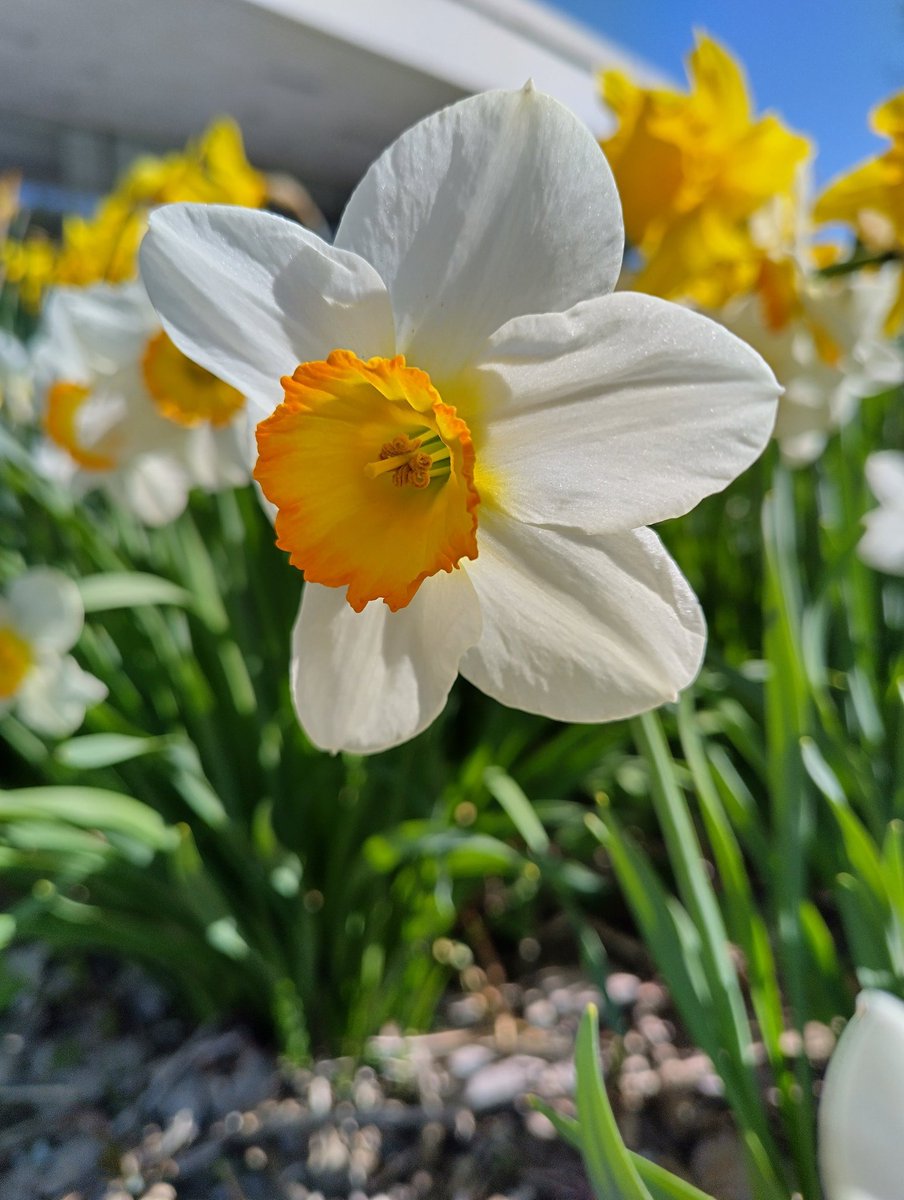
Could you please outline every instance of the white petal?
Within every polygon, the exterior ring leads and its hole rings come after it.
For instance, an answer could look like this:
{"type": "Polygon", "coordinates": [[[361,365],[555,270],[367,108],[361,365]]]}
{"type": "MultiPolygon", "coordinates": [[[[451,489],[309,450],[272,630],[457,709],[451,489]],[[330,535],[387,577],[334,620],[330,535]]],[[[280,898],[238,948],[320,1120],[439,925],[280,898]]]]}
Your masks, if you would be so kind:
{"type": "Polygon", "coordinates": [[[857,554],[869,566],[890,574],[904,575],[904,508],[894,508],[888,507],[875,510],[865,515],[866,531],[857,546],[857,554]]]}
{"type": "Polygon", "coordinates": [[[64,326],[77,341],[84,359],[91,371],[108,372],[141,359],[149,338],[159,330],[160,322],[140,280],[121,285],[98,284],[88,287],[57,288],[52,292],[48,305],[49,309],[48,322],[52,325],[57,322],[62,338],[64,326]]]}
{"type": "Polygon", "coordinates": [[[566,313],[516,319],[491,338],[475,374],[488,416],[485,441],[478,444],[478,464],[487,469],[494,498],[513,517],[530,523],[563,525],[591,532],[613,532],[649,524],[687,512],[704,497],[725,487],[762,452],[773,426],[779,388],[769,368],[755,352],[717,324],[684,308],[647,296],[620,293],[581,304],[566,313]]]}
{"type": "Polygon", "coordinates": [[[408,606],[393,614],[382,601],[372,602],[358,615],[345,601],[345,590],[307,584],[293,636],[292,687],[298,718],[311,740],[324,750],[372,753],[405,742],[426,728],[441,712],[456,675],[461,654],[480,637],[480,613],[475,594],[463,570],[437,574],[424,582],[408,606]]]}
{"type": "Polygon", "coordinates": [[[18,632],[40,652],[48,650],[58,652],[68,650],[78,639],[84,623],[84,609],[77,585],[61,572],[52,568],[35,568],[9,583],[6,595],[10,613],[18,632]]]}
{"type": "Polygon", "coordinates": [[[880,503],[895,506],[899,511],[904,512],[904,452],[892,451],[880,451],[869,455],[865,465],[866,477],[871,490],[880,503]]]}
{"type": "Polygon", "coordinates": [[[783,461],[793,468],[805,466],[817,459],[825,448],[829,436],[837,425],[834,413],[833,397],[838,389],[841,378],[838,371],[817,361],[806,367],[800,366],[796,375],[781,377],[786,389],[780,400],[774,434],[778,443],[783,461]]]}
{"type": "Polygon", "coordinates": [[[283,398],[279,377],[292,373],[300,362],[323,359],[334,348],[352,349],[362,358],[395,353],[392,314],[386,290],[373,268],[356,256],[332,247],[302,227],[272,214],[229,206],[177,204],[153,212],[141,252],[141,276],[168,333],[185,354],[237,388],[248,398],[258,420],[270,413],[283,398]]]}
{"type": "Polygon", "coordinates": [[[783,434],[780,441],[780,452],[783,463],[792,468],[799,468],[807,466],[818,459],[826,447],[828,440],[827,434],[812,429],[790,434],[783,434]]]}
{"type": "Polygon", "coordinates": [[[31,346],[37,388],[43,392],[54,381],[60,379],[81,383],[90,381],[93,373],[84,347],[75,327],[70,309],[70,298],[74,289],[54,288],[49,293],[44,303],[39,326],[31,346]]]}
{"type": "Polygon", "coordinates": [[[248,421],[241,415],[236,421],[222,428],[214,428],[206,422],[189,431],[185,441],[184,455],[191,482],[209,493],[245,485],[250,479],[250,470],[256,458],[249,453],[249,432],[246,428],[248,421]]]}
{"type": "Polygon", "coordinates": [[[40,664],[29,673],[17,697],[17,712],[22,722],[39,733],[61,737],[73,733],[82,723],[87,707],[99,702],[107,696],[107,688],[99,679],[83,670],[71,656],[40,664]]]}
{"type": "Polygon", "coordinates": [[[900,1200],[904,1171],[904,1142],[901,1119],[904,1108],[904,1003],[892,995],[877,991],[866,991],[858,999],[857,1013],[844,1031],[828,1066],[819,1112],[819,1144],[820,1162],[827,1200],[900,1200]]]}
{"type": "Polygon", "coordinates": [[[530,88],[515,92],[491,92],[465,100],[427,118],[402,135],[371,168],[349,201],[335,243],[363,256],[376,267],[391,293],[400,351],[440,383],[470,361],[488,336],[511,318],[528,313],[566,310],[580,300],[613,290],[624,250],[620,206],[609,166],[587,127],[557,101],[530,88]]]}
{"type": "Polygon", "coordinates": [[[34,416],[34,398],[35,384],[33,363],[31,353],[19,339],[4,329],[0,329],[0,407],[13,425],[31,423],[34,416]]]}
{"type": "Polygon", "coordinates": [[[38,475],[54,483],[62,490],[70,492],[73,497],[83,495],[82,483],[86,475],[77,465],[68,453],[47,439],[42,439],[32,448],[31,457],[32,465],[38,475]]]}
{"type": "Polygon", "coordinates": [[[462,658],[460,673],[480,689],[508,706],[566,721],[599,722],[634,715],[672,699],[697,676],[705,645],[705,623],[695,596],[653,532],[645,529],[591,540],[580,532],[551,530],[519,524],[497,514],[484,513],[481,519],[478,560],[467,567],[484,615],[482,640],[462,658]]]}
{"type": "Polygon", "coordinates": [[[876,271],[862,271],[830,279],[808,276],[802,295],[805,310],[812,320],[828,332],[843,352],[846,367],[856,364],[879,385],[891,386],[901,381],[904,364],[900,351],[883,335],[883,324],[898,292],[901,266],[889,262],[876,271]]]}
{"type": "Polygon", "coordinates": [[[168,524],[183,512],[188,501],[189,483],[185,470],[176,460],[166,455],[146,454],[135,458],[107,482],[108,490],[146,525],[156,527],[168,524]]]}

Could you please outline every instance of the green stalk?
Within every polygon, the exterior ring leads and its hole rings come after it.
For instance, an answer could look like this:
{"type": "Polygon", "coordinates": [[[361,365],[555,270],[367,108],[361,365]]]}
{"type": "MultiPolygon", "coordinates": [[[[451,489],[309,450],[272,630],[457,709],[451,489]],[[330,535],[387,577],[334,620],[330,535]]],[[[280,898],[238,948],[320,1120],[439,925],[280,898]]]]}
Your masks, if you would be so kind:
{"type": "MultiPolygon", "coordinates": [[[[766,734],[768,757],[768,782],[771,805],[773,902],[775,926],[778,932],[778,955],[786,985],[794,1030],[801,1031],[807,1018],[806,948],[800,908],[806,899],[807,859],[813,832],[813,814],[809,783],[802,760],[800,742],[810,729],[811,707],[800,636],[802,602],[799,591],[793,482],[785,468],[775,467],[774,489],[763,505],[763,529],[765,550],[764,657],[769,666],[766,683],[766,734]]],[[[804,1055],[799,1055],[794,1065],[800,1103],[792,1110],[791,1144],[804,1200],[818,1200],[822,1196],[814,1154],[815,1124],[811,1071],[804,1055]]]]}
{"type": "Polygon", "coordinates": [[[715,1043],[721,1050],[712,1056],[725,1082],[728,1097],[738,1119],[757,1198],[787,1198],[788,1186],[781,1178],[779,1168],[780,1157],[769,1131],[753,1067],[753,1046],[742,994],[728,947],[728,939],[712,886],[706,872],[701,847],[678,781],[675,766],[657,712],[637,717],[631,722],[635,740],[650,769],[653,802],[681,899],[699,936],[701,966],[709,987],[711,1011],[708,1018],[717,1028],[715,1043]]]}

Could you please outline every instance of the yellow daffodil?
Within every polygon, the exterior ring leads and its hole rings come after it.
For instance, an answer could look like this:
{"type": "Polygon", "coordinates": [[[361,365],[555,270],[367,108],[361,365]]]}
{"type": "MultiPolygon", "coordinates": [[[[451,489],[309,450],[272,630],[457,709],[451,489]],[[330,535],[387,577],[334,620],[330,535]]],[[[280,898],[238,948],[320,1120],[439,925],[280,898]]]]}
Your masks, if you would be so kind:
{"type": "Polygon", "coordinates": [[[904,1145],[901,1134],[901,1115],[904,1108],[904,1003],[894,995],[870,989],[859,995],[856,1014],[845,1028],[829,1063],[819,1109],[819,1146],[821,1171],[827,1200],[900,1200],[904,1170],[904,1145]]]}
{"type": "Polygon", "coordinates": [[[263,203],[266,193],[265,178],[246,161],[240,130],[232,120],[219,119],[195,142],[190,142],[185,150],[160,157],[144,156],[133,163],[117,184],[114,195],[136,207],[150,207],[177,201],[238,204],[256,208],[263,203]]]}
{"type": "Polygon", "coordinates": [[[53,243],[45,236],[32,236],[23,242],[7,241],[0,246],[0,263],[4,280],[17,287],[23,305],[28,311],[36,312],[40,306],[42,295],[54,278],[57,250],[53,243]]]}
{"type": "Polygon", "coordinates": [[[701,35],[688,60],[690,92],[637,87],[622,71],[606,71],[602,77],[602,95],[619,123],[615,133],[601,144],[614,173],[624,207],[626,236],[642,255],[644,263],[631,283],[638,289],[671,298],[692,299],[706,307],[716,307],[753,285],[761,257],[751,220],[764,205],[780,200],[793,203],[798,168],[811,150],[807,139],[790,131],[773,114],[754,118],[743,72],[727,51],[711,38],[701,35]]]}
{"type": "Polygon", "coordinates": [[[8,279],[19,286],[24,305],[36,311],[46,287],[52,283],[84,287],[100,281],[118,283],[136,278],[138,248],[146,228],[148,211],[157,205],[178,201],[237,204],[254,207],[262,205],[266,195],[266,180],[246,161],[239,128],[229,119],[220,119],[183,151],[159,157],[145,156],[133,163],[90,219],[72,215],[64,220],[61,243],[57,248],[45,238],[28,238],[24,243],[8,242],[2,250],[8,279]]]}
{"type": "Polygon", "coordinates": [[[81,669],[73,658],[65,653],[78,641],[84,622],[84,612],[78,587],[63,574],[50,568],[34,568],[11,582],[0,599],[0,718],[10,710],[25,724],[38,732],[54,736],[64,736],[74,732],[81,724],[87,707],[103,700],[108,691],[101,681],[81,669]]]}
{"type": "Polygon", "coordinates": [[[178,205],[156,211],[142,249],[142,276],[175,344],[245,394],[259,422],[256,476],[276,511],[276,536],[307,580],[294,637],[292,680],[296,708],[309,737],[322,748],[371,752],[402,742],[426,727],[440,713],[457,672],[504,704],[565,720],[600,721],[637,713],[674,697],[699,670],[706,632],[695,596],[647,524],[680,514],[727,483],[758,455],[772,430],[778,386],[756,353],[706,318],[649,296],[613,293],[622,260],[623,233],[615,182],[585,125],[553,99],[529,88],[475,96],[426,119],[402,135],[372,166],[350,200],[332,246],[277,216],[236,208],[178,205]]]}
{"type": "Polygon", "coordinates": [[[54,288],[47,304],[33,354],[34,368],[43,397],[43,428],[46,438],[37,459],[38,468],[78,491],[101,487],[148,524],[159,525],[172,520],[184,509],[190,487],[199,486],[211,491],[248,482],[247,446],[250,436],[244,397],[179,352],[163,331],[140,281],[119,286],[100,284],[82,289],[54,288]]]}
{"type": "MultiPolygon", "coordinates": [[[[880,105],[871,113],[871,124],[876,133],[891,139],[891,145],[885,152],[863,163],[831,184],[815,203],[813,216],[817,222],[841,221],[852,224],[865,244],[879,251],[893,250],[904,256],[904,90],[880,105]]],[[[899,288],[887,315],[885,329],[889,335],[899,332],[904,325],[904,273],[899,288]]]]}

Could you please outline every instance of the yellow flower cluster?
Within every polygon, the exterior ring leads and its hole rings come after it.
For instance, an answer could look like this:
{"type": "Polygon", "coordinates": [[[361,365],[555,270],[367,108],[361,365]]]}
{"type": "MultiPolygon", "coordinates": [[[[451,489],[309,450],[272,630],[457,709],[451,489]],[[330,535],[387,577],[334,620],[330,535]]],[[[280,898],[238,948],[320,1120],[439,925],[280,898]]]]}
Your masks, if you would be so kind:
{"type": "Polygon", "coordinates": [[[904,326],[904,272],[889,260],[904,260],[904,91],[878,107],[872,115],[873,127],[892,141],[888,149],[831,184],[814,206],[806,205],[805,166],[812,148],[808,139],[786,128],[776,115],[756,115],[741,67],[717,41],[703,35],[688,58],[688,91],[642,87],[618,70],[601,74],[602,97],[616,118],[615,132],[601,145],[610,162],[623,204],[626,234],[632,249],[624,274],[627,287],[702,308],[764,355],[784,389],[775,429],[783,459],[798,467],[814,460],[832,432],[851,417],[859,400],[898,384],[904,376],[904,358],[888,338],[904,326]],[[815,225],[831,221],[853,224],[860,242],[852,253],[815,238],[815,225]]]}
{"type": "Polygon", "coordinates": [[[623,201],[627,237],[644,260],[633,287],[669,298],[690,300],[709,308],[720,307],[730,296],[755,288],[764,253],[754,220],[768,204],[783,202],[793,212],[798,169],[812,149],[807,138],[790,131],[773,115],[754,117],[743,72],[730,55],[715,40],[702,35],[688,60],[689,92],[638,87],[620,70],[602,73],[602,96],[619,121],[615,134],[602,143],[623,201]]]}
{"type": "MultiPolygon", "coordinates": [[[[863,244],[877,252],[892,252],[904,257],[904,90],[875,108],[869,117],[875,132],[891,139],[891,145],[885,152],[863,163],[832,183],[817,201],[813,211],[816,222],[840,221],[853,224],[863,244]]],[[[898,294],[886,320],[886,331],[890,336],[904,328],[904,272],[898,294]]]]}
{"type": "Polygon", "coordinates": [[[1,248],[7,281],[19,286],[22,303],[33,311],[38,308],[44,289],[54,283],[82,286],[101,281],[119,283],[137,275],[137,251],[146,227],[148,210],[157,205],[177,201],[191,201],[261,207],[267,194],[264,177],[246,162],[240,130],[230,119],[220,119],[183,151],[159,157],[147,156],[136,160],[90,218],[67,216],[59,246],[44,237],[32,236],[21,242],[8,242],[1,248]]]}

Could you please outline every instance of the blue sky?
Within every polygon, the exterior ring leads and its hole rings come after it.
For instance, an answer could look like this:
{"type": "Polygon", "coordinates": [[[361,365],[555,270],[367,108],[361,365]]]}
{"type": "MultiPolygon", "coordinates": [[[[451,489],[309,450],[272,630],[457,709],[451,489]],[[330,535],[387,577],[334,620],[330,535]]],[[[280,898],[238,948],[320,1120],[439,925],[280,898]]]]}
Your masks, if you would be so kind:
{"type": "Polygon", "coordinates": [[[870,132],[866,115],[876,102],[904,87],[904,0],[692,0],[546,0],[551,4],[646,58],[682,86],[685,82],[684,57],[692,45],[694,28],[706,30],[728,46],[746,67],[758,111],[773,109],[783,116],[787,124],[813,137],[817,141],[816,179],[821,184],[888,144],[870,132]]]}

